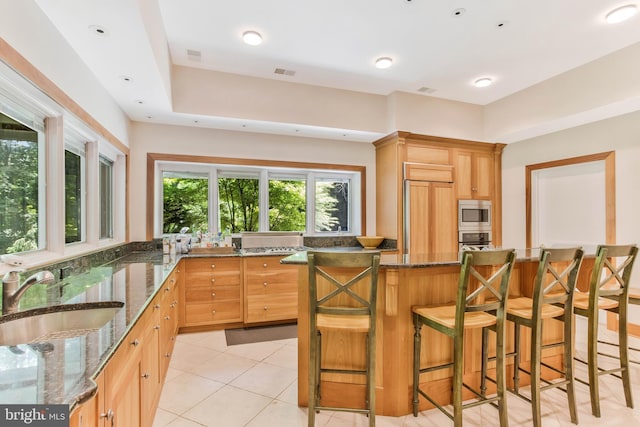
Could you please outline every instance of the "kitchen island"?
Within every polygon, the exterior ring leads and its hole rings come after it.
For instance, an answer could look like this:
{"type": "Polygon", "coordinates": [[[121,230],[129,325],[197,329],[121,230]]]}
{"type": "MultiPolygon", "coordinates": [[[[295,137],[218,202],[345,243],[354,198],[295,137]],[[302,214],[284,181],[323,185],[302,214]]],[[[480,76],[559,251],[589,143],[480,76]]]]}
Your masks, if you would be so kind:
{"type": "MultiPolygon", "coordinates": [[[[376,413],[382,415],[399,416],[411,413],[413,350],[412,306],[454,303],[460,269],[459,254],[407,255],[382,253],[378,289],[376,356],[376,413]]],[[[298,279],[299,289],[298,338],[298,405],[307,406],[308,383],[309,331],[307,253],[301,252],[283,259],[283,263],[299,265],[298,279]]],[[[323,333],[323,360],[333,367],[356,368],[364,365],[364,334],[323,333]]],[[[362,378],[352,375],[328,374],[323,376],[322,385],[323,404],[357,408],[364,400],[364,384],[362,378]]],[[[519,250],[509,286],[509,297],[532,296],[531,284],[536,271],[539,250],[519,250]]],[[[452,360],[452,342],[445,336],[427,328],[422,328],[422,359],[429,366],[452,360]]],[[[481,330],[467,336],[465,358],[464,379],[467,384],[478,386],[480,363],[481,330]]],[[[441,371],[420,376],[423,386],[443,404],[450,403],[451,372],[441,371]]],[[[544,342],[555,342],[562,339],[562,324],[553,320],[545,321],[543,332],[544,342]]],[[[579,279],[579,288],[584,289],[594,257],[587,257],[583,262],[579,279]]],[[[561,349],[551,349],[543,354],[545,362],[558,367],[562,361],[561,349]]],[[[512,350],[513,325],[507,325],[507,352],[512,350]]],[[[508,360],[507,377],[511,376],[513,360],[508,360]]],[[[421,411],[433,406],[421,399],[421,411]]],[[[525,375],[521,383],[528,381],[525,375]]],[[[522,345],[528,345],[524,338],[522,345]]]]}

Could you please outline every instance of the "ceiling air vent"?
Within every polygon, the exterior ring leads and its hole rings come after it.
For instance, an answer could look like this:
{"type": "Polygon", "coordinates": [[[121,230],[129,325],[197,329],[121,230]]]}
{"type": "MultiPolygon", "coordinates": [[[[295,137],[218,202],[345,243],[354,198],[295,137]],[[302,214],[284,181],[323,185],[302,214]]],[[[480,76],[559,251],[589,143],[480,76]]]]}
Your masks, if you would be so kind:
{"type": "Polygon", "coordinates": [[[423,86],[416,90],[419,92],[429,94],[433,93],[437,90],[435,89],[423,86]]]}
{"type": "Polygon", "coordinates": [[[187,53],[188,59],[196,61],[200,61],[201,59],[201,52],[197,50],[189,49],[187,49],[187,53]]]}
{"type": "Polygon", "coordinates": [[[294,76],[296,72],[292,70],[288,70],[281,68],[276,68],[274,71],[275,74],[277,74],[289,76],[294,76]]]}

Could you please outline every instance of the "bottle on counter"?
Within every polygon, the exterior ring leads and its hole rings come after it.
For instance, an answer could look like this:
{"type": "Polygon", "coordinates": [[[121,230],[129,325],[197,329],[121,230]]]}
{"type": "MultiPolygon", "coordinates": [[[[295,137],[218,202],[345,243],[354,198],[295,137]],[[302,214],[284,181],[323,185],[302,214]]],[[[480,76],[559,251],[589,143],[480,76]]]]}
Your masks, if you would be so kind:
{"type": "Polygon", "coordinates": [[[226,227],[223,234],[222,235],[221,244],[222,242],[221,246],[227,247],[231,247],[232,245],[232,237],[230,227],[226,227]]]}

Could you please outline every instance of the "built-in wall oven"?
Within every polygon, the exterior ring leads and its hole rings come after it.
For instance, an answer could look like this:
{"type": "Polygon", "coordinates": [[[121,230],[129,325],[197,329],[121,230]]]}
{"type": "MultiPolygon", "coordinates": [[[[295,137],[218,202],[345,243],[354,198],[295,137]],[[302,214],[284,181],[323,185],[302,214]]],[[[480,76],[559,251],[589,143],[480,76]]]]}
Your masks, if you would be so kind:
{"type": "Polygon", "coordinates": [[[458,207],[458,241],[460,250],[468,249],[488,249],[492,247],[492,222],[491,201],[483,200],[459,200],[458,207]]]}
{"type": "Polygon", "coordinates": [[[491,237],[491,230],[487,231],[459,231],[459,239],[458,239],[460,251],[467,249],[479,249],[479,250],[492,248],[491,237]]]}

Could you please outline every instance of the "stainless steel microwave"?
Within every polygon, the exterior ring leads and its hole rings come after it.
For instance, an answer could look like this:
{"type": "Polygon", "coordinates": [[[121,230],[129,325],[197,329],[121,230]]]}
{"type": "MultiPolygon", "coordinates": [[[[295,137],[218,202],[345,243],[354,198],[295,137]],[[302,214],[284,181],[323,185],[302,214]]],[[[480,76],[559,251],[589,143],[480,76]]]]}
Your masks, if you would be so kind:
{"type": "Polygon", "coordinates": [[[458,227],[459,231],[473,230],[474,231],[491,231],[492,221],[492,210],[491,201],[483,200],[459,200],[458,207],[458,227]]]}

